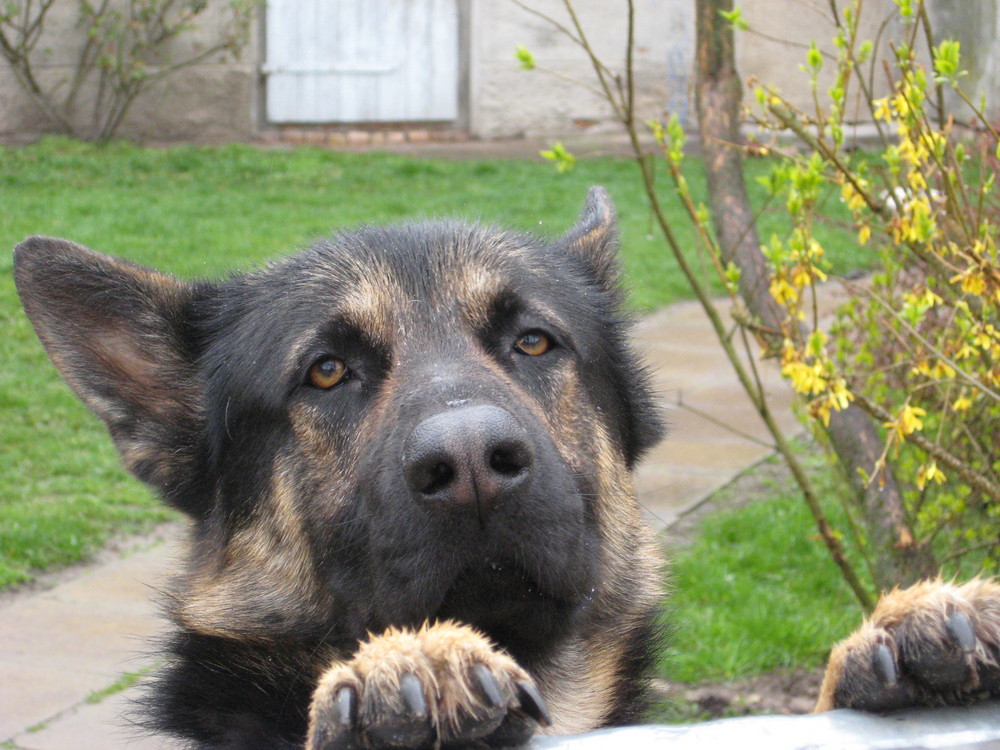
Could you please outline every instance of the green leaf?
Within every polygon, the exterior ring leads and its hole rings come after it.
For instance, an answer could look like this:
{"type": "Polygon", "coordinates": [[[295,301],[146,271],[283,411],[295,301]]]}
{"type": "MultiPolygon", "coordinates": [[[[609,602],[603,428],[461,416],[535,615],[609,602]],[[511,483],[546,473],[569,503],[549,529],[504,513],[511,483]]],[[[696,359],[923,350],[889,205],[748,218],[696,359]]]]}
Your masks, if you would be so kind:
{"type": "Polygon", "coordinates": [[[943,40],[933,51],[933,60],[934,68],[938,75],[938,80],[946,80],[954,84],[956,77],[960,74],[959,70],[960,56],[960,43],[955,40],[943,40]]]}
{"type": "Polygon", "coordinates": [[[684,147],[686,140],[686,135],[682,126],[680,119],[676,113],[672,113],[668,121],[666,132],[669,146],[667,155],[673,163],[678,164],[682,162],[684,157],[684,147]]]}
{"type": "Polygon", "coordinates": [[[743,17],[741,8],[737,7],[728,12],[720,10],[719,14],[726,20],[736,29],[743,31],[749,30],[749,26],[743,17]]]}
{"type": "Polygon", "coordinates": [[[822,55],[814,41],[813,41],[807,54],[807,64],[814,72],[818,72],[822,67],[823,62],[822,55]]]}
{"type": "Polygon", "coordinates": [[[545,159],[555,163],[556,169],[559,173],[566,173],[573,170],[576,160],[574,155],[566,150],[561,142],[558,142],[553,145],[552,149],[540,151],[539,154],[545,159]]]}
{"type": "Polygon", "coordinates": [[[741,269],[730,260],[725,270],[725,277],[728,284],[733,288],[737,288],[741,275],[741,269]]]}
{"type": "Polygon", "coordinates": [[[532,70],[536,68],[536,63],[533,55],[527,48],[522,45],[518,45],[514,54],[516,58],[520,63],[523,70],[532,70]]]}

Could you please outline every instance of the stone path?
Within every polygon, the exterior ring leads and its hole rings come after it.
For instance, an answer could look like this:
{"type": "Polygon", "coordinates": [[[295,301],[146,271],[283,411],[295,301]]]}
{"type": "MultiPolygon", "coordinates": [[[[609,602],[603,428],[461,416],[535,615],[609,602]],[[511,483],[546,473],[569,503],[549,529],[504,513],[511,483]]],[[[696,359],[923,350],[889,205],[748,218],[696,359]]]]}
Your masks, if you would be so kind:
{"type": "MultiPolygon", "coordinates": [[[[144,545],[105,564],[89,567],[45,592],[13,596],[0,603],[0,746],[14,750],[65,750],[69,748],[112,750],[165,750],[178,747],[165,740],[144,737],[128,725],[126,714],[136,689],[109,691],[125,674],[147,670],[156,663],[150,640],[161,628],[154,601],[157,587],[163,584],[179,536],[180,529],[172,529],[167,541],[144,545]]],[[[655,385],[667,409],[669,431],[667,439],[647,457],[637,476],[637,492],[652,524],[661,529],[698,506],[708,495],[769,454],[765,428],[737,382],[699,305],[681,302],[640,321],[636,331],[637,344],[655,370],[655,385]],[[717,422],[733,426],[744,435],[722,428],[717,422]]],[[[768,389],[783,426],[794,428],[797,424],[789,409],[790,394],[772,367],[766,370],[768,389]]]]}

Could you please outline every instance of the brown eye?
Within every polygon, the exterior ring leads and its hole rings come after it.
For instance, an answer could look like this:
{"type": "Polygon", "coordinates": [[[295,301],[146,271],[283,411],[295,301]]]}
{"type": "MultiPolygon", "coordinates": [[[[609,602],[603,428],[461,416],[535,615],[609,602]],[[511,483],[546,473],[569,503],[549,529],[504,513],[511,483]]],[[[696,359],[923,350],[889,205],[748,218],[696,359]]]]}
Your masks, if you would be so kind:
{"type": "Polygon", "coordinates": [[[346,365],[338,359],[331,357],[327,357],[319,360],[310,367],[309,374],[309,382],[312,386],[324,390],[332,388],[342,381],[347,372],[346,365]]]}
{"type": "Polygon", "coordinates": [[[516,350],[524,355],[537,356],[544,354],[550,350],[554,345],[548,335],[540,331],[535,330],[525,333],[516,340],[514,345],[516,350]]]}

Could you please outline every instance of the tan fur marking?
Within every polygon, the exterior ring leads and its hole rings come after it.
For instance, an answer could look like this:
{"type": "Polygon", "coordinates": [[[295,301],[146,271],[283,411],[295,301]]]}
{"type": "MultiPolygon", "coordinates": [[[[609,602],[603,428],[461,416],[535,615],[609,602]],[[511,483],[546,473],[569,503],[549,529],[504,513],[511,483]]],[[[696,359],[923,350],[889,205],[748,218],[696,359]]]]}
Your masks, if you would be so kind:
{"type": "Polygon", "coordinates": [[[861,627],[845,640],[837,643],[831,652],[821,685],[817,702],[812,712],[823,712],[834,709],[835,691],[843,676],[846,661],[849,653],[857,649],[873,647],[880,635],[885,635],[867,620],[861,627]]]}
{"type": "Polygon", "coordinates": [[[493,303],[504,288],[504,280],[496,271],[479,266],[467,266],[456,264],[447,270],[441,298],[447,303],[458,304],[467,325],[474,329],[484,329],[489,323],[489,316],[493,303]]]}
{"type": "Polygon", "coordinates": [[[274,635],[274,625],[268,618],[276,612],[288,618],[321,619],[332,605],[326,592],[315,578],[307,539],[295,504],[293,490],[286,474],[279,467],[274,472],[271,493],[266,503],[248,525],[235,531],[222,556],[214,566],[199,568],[188,582],[188,591],[180,600],[178,621],[197,632],[230,637],[268,638],[274,635]]]}
{"type": "Polygon", "coordinates": [[[348,294],[338,300],[338,312],[372,337],[383,346],[390,347],[396,339],[397,329],[394,308],[405,295],[392,277],[386,273],[375,272],[367,275],[353,286],[348,294]]]}
{"type": "MultiPolygon", "coordinates": [[[[394,277],[384,267],[358,269],[358,279],[349,285],[350,291],[341,297],[330,300],[329,305],[316,304],[316,328],[320,327],[335,317],[342,317],[360,330],[364,331],[379,345],[391,348],[401,334],[401,321],[398,314],[398,307],[405,294],[394,277]]],[[[297,366],[306,350],[313,345],[313,336],[306,335],[292,347],[285,359],[285,368],[289,370],[297,366]]]]}
{"type": "Polygon", "coordinates": [[[566,644],[561,651],[557,662],[552,667],[544,668],[535,675],[543,691],[552,719],[552,725],[539,730],[542,734],[554,735],[573,734],[590,731],[606,717],[612,698],[614,670],[607,670],[606,664],[594,663],[592,650],[577,641],[566,644]]]}
{"type": "Polygon", "coordinates": [[[573,471],[590,475],[595,482],[597,498],[593,505],[603,542],[602,569],[596,602],[618,590],[635,591],[629,610],[618,612],[614,632],[603,631],[591,641],[579,640],[562,649],[559,658],[547,673],[538,675],[553,718],[553,726],[541,731],[548,734],[562,734],[588,731],[603,720],[611,709],[619,678],[624,647],[629,636],[659,599],[662,586],[660,577],[661,557],[655,538],[643,518],[633,493],[631,475],[626,468],[624,457],[616,447],[606,426],[596,415],[577,379],[575,368],[569,363],[550,374],[559,396],[555,409],[540,415],[563,458],[573,471]]]}

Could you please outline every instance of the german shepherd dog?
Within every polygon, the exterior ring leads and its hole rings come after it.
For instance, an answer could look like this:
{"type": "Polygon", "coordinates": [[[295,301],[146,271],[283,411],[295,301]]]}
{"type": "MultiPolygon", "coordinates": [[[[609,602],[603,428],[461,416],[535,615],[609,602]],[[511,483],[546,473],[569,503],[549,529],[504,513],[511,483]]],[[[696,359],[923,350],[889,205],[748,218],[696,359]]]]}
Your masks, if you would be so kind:
{"type": "MultiPolygon", "coordinates": [[[[556,241],[460,223],[421,223],[348,231],[264,269],[215,282],[185,282],[63,240],[33,237],[15,249],[15,279],[28,315],[57,368],[83,401],[105,422],[127,468],[191,519],[189,552],[166,603],[175,630],[149,701],[150,725],[201,748],[406,748],[522,745],[534,732],[573,733],[637,720],[644,705],[650,669],[660,647],[661,557],[631,489],[631,469],[663,431],[644,369],[629,345],[617,274],[615,216],[608,194],[595,187],[576,226],[556,241]]],[[[960,590],[938,583],[895,595],[833,658],[820,704],[881,708],[964,699],[978,690],[996,690],[1000,597],[994,585],[980,582],[960,590]]]]}

